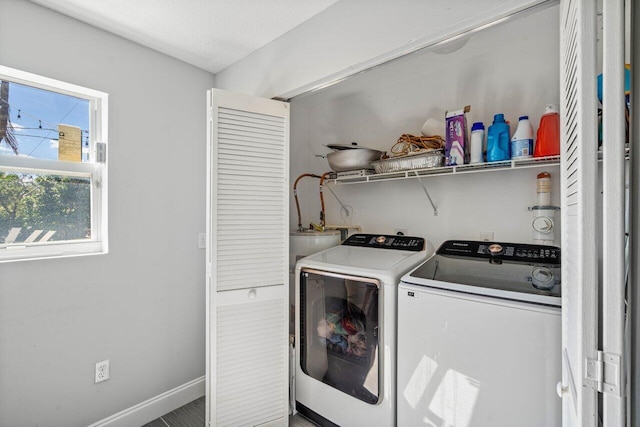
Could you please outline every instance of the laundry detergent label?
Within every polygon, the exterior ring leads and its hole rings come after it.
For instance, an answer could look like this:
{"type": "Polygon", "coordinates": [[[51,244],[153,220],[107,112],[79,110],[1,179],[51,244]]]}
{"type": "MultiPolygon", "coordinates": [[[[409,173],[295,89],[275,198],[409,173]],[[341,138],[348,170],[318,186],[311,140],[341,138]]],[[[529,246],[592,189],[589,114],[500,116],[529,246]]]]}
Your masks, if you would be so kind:
{"type": "Polygon", "coordinates": [[[533,139],[521,139],[517,140],[511,140],[511,159],[523,158],[527,158],[532,157],[533,153],[533,139]]]}

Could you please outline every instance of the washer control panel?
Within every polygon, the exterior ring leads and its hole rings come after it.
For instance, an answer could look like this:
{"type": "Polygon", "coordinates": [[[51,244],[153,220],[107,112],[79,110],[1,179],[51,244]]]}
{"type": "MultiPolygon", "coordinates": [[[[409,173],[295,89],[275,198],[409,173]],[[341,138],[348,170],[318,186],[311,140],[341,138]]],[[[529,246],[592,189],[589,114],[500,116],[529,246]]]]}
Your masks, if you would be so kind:
{"type": "Polygon", "coordinates": [[[488,242],[482,241],[455,241],[452,240],[443,242],[436,254],[474,258],[485,258],[489,260],[519,262],[530,264],[547,264],[560,265],[560,248],[553,246],[509,243],[488,242]]]}
{"type": "Polygon", "coordinates": [[[348,237],[341,245],[377,248],[392,249],[399,250],[416,251],[416,252],[424,250],[425,246],[425,240],[424,238],[399,235],[384,235],[362,234],[355,234],[348,237]]]}

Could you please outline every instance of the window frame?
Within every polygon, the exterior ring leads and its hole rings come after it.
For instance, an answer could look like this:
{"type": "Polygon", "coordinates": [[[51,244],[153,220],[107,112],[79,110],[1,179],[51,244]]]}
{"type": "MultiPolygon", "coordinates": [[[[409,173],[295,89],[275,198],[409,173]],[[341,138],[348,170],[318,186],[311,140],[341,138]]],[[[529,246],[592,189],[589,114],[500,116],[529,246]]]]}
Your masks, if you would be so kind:
{"type": "Polygon", "coordinates": [[[91,238],[82,240],[37,242],[30,243],[20,242],[10,243],[0,242],[0,263],[4,262],[108,253],[108,190],[106,145],[108,140],[108,94],[103,92],[0,65],[0,79],[89,101],[89,162],[73,162],[20,156],[0,155],[0,172],[13,173],[28,173],[89,178],[91,183],[90,199],[91,225],[91,238]],[[97,143],[105,144],[105,156],[98,162],[97,143]]]}

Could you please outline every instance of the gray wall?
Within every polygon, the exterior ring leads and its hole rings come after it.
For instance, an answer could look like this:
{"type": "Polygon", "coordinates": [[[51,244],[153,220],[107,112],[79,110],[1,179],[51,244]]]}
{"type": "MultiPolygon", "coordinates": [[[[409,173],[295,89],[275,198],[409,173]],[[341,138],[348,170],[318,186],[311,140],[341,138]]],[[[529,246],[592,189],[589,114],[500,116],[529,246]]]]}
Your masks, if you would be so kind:
{"type": "Polygon", "coordinates": [[[197,248],[197,234],[205,230],[205,192],[206,90],[214,85],[214,75],[23,0],[0,0],[0,64],[109,93],[109,219],[110,253],[105,255],[0,264],[0,426],[78,426],[90,424],[204,375],[205,371],[205,250],[197,248]],[[105,359],[111,360],[111,380],[96,385],[93,381],[94,363],[105,359]]]}

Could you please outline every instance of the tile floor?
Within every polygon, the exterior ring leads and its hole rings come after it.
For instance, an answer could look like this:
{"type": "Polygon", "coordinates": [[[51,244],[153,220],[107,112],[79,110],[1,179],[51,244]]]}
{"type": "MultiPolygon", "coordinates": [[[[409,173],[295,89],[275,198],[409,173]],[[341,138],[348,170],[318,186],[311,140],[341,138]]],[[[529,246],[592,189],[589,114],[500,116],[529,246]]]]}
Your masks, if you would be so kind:
{"type": "MultiPolygon", "coordinates": [[[[194,401],[142,426],[143,427],[205,427],[205,396],[194,401]]],[[[294,427],[314,427],[317,425],[298,414],[289,418],[289,426],[294,427]]]]}
{"type": "Polygon", "coordinates": [[[144,425],[143,427],[205,427],[205,397],[202,397],[192,402],[177,409],[163,416],[144,425]]]}

